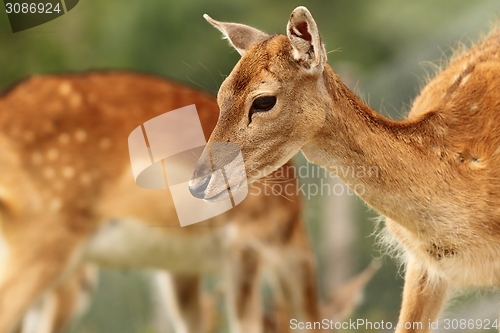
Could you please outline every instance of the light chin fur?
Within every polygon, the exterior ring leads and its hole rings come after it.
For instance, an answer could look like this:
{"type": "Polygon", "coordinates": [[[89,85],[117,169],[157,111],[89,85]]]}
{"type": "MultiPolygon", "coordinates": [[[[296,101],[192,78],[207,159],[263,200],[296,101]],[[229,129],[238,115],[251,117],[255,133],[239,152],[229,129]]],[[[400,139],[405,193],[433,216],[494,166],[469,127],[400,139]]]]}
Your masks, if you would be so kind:
{"type": "MultiPolygon", "coordinates": [[[[215,202],[224,201],[220,198],[225,198],[224,194],[230,189],[225,188],[225,189],[212,196],[208,198],[204,198],[203,200],[209,202],[215,202]]],[[[235,186],[230,186],[234,189],[238,190],[243,186],[246,181],[248,186],[250,183],[250,181],[248,181],[242,180],[239,184],[235,186]]]]}

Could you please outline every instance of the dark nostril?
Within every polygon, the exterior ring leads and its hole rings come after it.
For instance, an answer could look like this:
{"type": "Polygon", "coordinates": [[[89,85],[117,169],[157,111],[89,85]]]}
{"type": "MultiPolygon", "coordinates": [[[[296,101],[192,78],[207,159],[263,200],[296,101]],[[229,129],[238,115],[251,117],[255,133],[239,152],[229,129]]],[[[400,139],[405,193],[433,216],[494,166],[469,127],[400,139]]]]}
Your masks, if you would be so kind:
{"type": "Polygon", "coordinates": [[[209,175],[199,183],[194,186],[189,186],[189,190],[192,195],[197,198],[202,199],[205,197],[205,190],[206,190],[211,179],[211,175],[209,175]]]}

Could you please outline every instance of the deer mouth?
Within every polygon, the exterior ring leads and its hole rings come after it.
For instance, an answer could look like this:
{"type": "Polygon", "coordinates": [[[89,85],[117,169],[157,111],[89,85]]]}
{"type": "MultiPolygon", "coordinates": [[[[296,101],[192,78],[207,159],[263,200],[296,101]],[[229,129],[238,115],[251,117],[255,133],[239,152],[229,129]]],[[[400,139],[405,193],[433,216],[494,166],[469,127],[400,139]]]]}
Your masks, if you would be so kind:
{"type": "Polygon", "coordinates": [[[207,198],[202,199],[209,202],[214,202],[221,201],[225,199],[226,199],[226,191],[222,191],[217,194],[207,198]]]}
{"type": "Polygon", "coordinates": [[[194,197],[208,201],[215,201],[230,200],[230,196],[238,196],[240,189],[247,184],[247,176],[243,159],[239,146],[228,142],[212,142],[207,144],[196,165],[191,179],[189,183],[189,191],[194,197]]]}
{"type": "Polygon", "coordinates": [[[245,177],[233,185],[227,182],[227,177],[224,173],[223,179],[218,179],[212,175],[199,179],[195,182],[191,181],[189,185],[189,192],[195,197],[210,202],[216,202],[230,199],[234,201],[234,197],[248,185],[245,177]]]}
{"type": "Polygon", "coordinates": [[[212,177],[213,176],[209,175],[203,179],[195,184],[194,183],[192,179],[189,183],[189,190],[191,194],[195,197],[199,199],[205,199],[205,193],[210,182],[212,177]]]}
{"type": "Polygon", "coordinates": [[[222,198],[226,199],[229,197],[232,202],[233,205],[237,205],[241,200],[236,199],[236,195],[237,197],[241,191],[242,192],[245,193],[245,197],[248,192],[248,184],[246,180],[247,179],[244,179],[236,185],[226,186],[226,188],[222,191],[210,197],[204,199],[207,201],[211,202],[215,202],[221,200],[222,198]]]}

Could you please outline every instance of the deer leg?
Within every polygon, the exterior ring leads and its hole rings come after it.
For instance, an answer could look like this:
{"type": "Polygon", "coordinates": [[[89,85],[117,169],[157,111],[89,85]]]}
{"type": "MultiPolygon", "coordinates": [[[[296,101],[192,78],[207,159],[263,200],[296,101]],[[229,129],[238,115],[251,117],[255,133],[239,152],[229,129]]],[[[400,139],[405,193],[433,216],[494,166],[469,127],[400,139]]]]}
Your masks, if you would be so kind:
{"type": "Polygon", "coordinates": [[[72,253],[74,253],[75,243],[67,240],[54,244],[53,240],[46,243],[39,238],[37,242],[32,242],[28,245],[23,242],[13,242],[9,248],[8,254],[3,263],[2,270],[0,277],[0,332],[5,333],[10,333],[16,328],[24,314],[35,301],[41,297],[48,290],[53,287],[62,274],[68,269],[72,253]]]}
{"type": "MultiPolygon", "coordinates": [[[[289,331],[292,323],[291,320],[295,320],[298,322],[320,322],[319,302],[317,296],[315,266],[312,258],[306,254],[310,254],[310,250],[298,251],[295,249],[288,249],[284,248],[280,253],[281,262],[274,264],[272,268],[277,286],[280,303],[283,303],[287,314],[283,324],[288,328],[283,331],[289,331]]],[[[298,329],[297,332],[311,332],[322,331],[318,326],[317,329],[309,330],[302,330],[298,329]]],[[[282,312],[281,317],[284,317],[282,312]]]]}
{"type": "Polygon", "coordinates": [[[204,332],[204,326],[202,310],[201,280],[199,276],[195,275],[186,275],[163,272],[157,274],[156,278],[160,291],[166,302],[167,307],[170,319],[176,333],[200,333],[204,332]]]}
{"type": "Polygon", "coordinates": [[[55,326],[55,318],[58,306],[56,292],[48,292],[34,304],[30,308],[23,318],[21,333],[49,333],[58,332],[55,326]]]}
{"type": "Polygon", "coordinates": [[[62,332],[81,316],[88,308],[92,295],[95,290],[97,282],[97,270],[95,266],[87,264],[81,266],[72,276],[54,289],[46,293],[37,303],[32,306],[23,318],[21,333],[55,333],[62,332]]]}
{"type": "Polygon", "coordinates": [[[396,331],[397,333],[428,332],[432,331],[431,323],[437,320],[441,309],[447,297],[448,291],[448,283],[441,279],[435,280],[431,280],[426,270],[410,261],[408,264],[405,279],[402,307],[396,331]]]}
{"type": "Polygon", "coordinates": [[[56,290],[57,306],[56,312],[53,318],[54,324],[54,332],[62,332],[74,322],[80,319],[89,308],[94,294],[97,288],[98,280],[98,268],[92,264],[83,264],[70,279],[70,280],[56,290]]]}
{"type": "Polygon", "coordinates": [[[263,320],[260,281],[261,261],[258,252],[250,248],[231,250],[230,259],[227,263],[226,271],[227,277],[226,302],[229,318],[230,332],[235,333],[263,333],[263,320]]]}

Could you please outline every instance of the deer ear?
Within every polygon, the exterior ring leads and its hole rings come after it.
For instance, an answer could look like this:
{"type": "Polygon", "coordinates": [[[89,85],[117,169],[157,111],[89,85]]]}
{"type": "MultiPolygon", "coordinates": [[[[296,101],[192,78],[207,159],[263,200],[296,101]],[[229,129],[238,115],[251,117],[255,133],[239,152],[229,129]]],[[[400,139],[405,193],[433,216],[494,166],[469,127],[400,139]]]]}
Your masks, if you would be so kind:
{"type": "Polygon", "coordinates": [[[310,72],[316,74],[320,73],[323,69],[327,59],[326,52],[319,33],[316,23],[307,8],[300,6],[293,11],[287,25],[287,35],[293,48],[293,58],[303,63],[301,64],[310,72]]]}
{"type": "Polygon", "coordinates": [[[229,40],[230,44],[237,50],[240,55],[243,55],[249,48],[268,37],[267,34],[259,30],[246,25],[234,23],[220,22],[213,19],[205,13],[203,16],[207,21],[224,34],[225,38],[229,40]]]}

